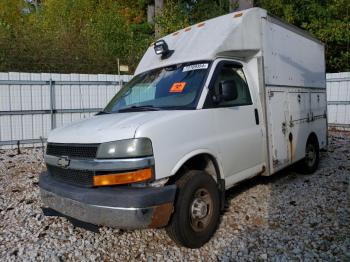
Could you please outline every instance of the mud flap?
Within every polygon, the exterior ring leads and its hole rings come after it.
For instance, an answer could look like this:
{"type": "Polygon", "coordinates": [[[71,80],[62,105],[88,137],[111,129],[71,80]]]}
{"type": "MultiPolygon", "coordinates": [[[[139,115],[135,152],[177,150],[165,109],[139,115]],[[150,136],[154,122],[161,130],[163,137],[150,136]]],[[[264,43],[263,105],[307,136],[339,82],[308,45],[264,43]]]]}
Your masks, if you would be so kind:
{"type": "Polygon", "coordinates": [[[218,179],[218,188],[220,196],[220,210],[222,213],[225,209],[227,205],[226,206],[225,191],[225,180],[223,179],[218,179]]]}

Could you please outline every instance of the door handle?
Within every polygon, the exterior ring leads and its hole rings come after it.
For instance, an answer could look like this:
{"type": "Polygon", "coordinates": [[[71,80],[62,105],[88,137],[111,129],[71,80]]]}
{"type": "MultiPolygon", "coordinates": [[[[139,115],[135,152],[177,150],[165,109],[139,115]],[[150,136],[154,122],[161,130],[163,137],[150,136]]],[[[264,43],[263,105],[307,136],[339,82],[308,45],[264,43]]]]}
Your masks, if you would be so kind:
{"type": "Polygon", "coordinates": [[[258,111],[255,107],[254,111],[255,117],[256,125],[259,125],[259,116],[258,111]]]}

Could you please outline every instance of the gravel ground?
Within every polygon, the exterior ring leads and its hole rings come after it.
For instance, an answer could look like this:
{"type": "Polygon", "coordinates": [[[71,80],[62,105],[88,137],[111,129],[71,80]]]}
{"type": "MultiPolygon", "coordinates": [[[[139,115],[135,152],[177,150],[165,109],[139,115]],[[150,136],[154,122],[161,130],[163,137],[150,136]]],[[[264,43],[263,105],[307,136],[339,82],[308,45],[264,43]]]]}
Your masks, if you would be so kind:
{"type": "Polygon", "coordinates": [[[28,260],[63,261],[68,260],[87,261],[114,260],[118,261],[133,260],[158,261],[230,261],[234,260],[247,261],[305,261],[350,261],[350,206],[349,202],[350,188],[349,184],[350,170],[350,133],[331,132],[329,151],[321,154],[321,164],[318,172],[312,175],[300,175],[288,169],[271,177],[258,177],[230,190],[227,197],[228,207],[223,216],[218,230],[210,242],[200,249],[194,250],[178,247],[168,238],[164,230],[145,230],[125,231],[103,227],[98,234],[74,226],[64,218],[44,217],[40,209],[41,205],[38,186],[38,175],[45,167],[42,162],[42,151],[38,149],[25,150],[19,155],[13,150],[0,151],[0,261],[28,260]]]}

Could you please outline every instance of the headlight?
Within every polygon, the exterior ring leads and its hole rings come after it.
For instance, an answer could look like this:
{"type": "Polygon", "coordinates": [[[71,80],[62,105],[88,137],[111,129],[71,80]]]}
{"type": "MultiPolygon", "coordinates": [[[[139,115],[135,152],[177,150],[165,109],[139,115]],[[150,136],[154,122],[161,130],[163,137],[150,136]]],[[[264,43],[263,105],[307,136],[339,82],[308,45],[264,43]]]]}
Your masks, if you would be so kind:
{"type": "Polygon", "coordinates": [[[136,138],[134,139],[129,139],[116,141],[112,142],[102,143],[99,147],[97,153],[97,158],[101,159],[112,158],[125,158],[138,157],[149,156],[153,155],[153,152],[151,140],[147,138],[136,138]]]}

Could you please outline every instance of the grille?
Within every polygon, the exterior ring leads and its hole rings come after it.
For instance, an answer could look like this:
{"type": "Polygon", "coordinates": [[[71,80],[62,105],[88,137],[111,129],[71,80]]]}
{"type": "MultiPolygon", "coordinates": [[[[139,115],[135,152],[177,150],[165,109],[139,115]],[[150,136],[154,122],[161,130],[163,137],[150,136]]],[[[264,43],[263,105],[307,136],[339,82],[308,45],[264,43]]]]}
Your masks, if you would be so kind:
{"type": "Polygon", "coordinates": [[[66,144],[48,143],[46,153],[47,155],[60,156],[66,156],[71,157],[88,159],[91,158],[95,158],[99,144],[66,144]]]}
{"type": "Polygon", "coordinates": [[[66,169],[54,166],[48,165],[47,164],[47,168],[50,175],[57,180],[74,185],[76,185],[86,187],[92,187],[93,185],[93,180],[94,172],[92,171],[80,170],[66,169]]]}

